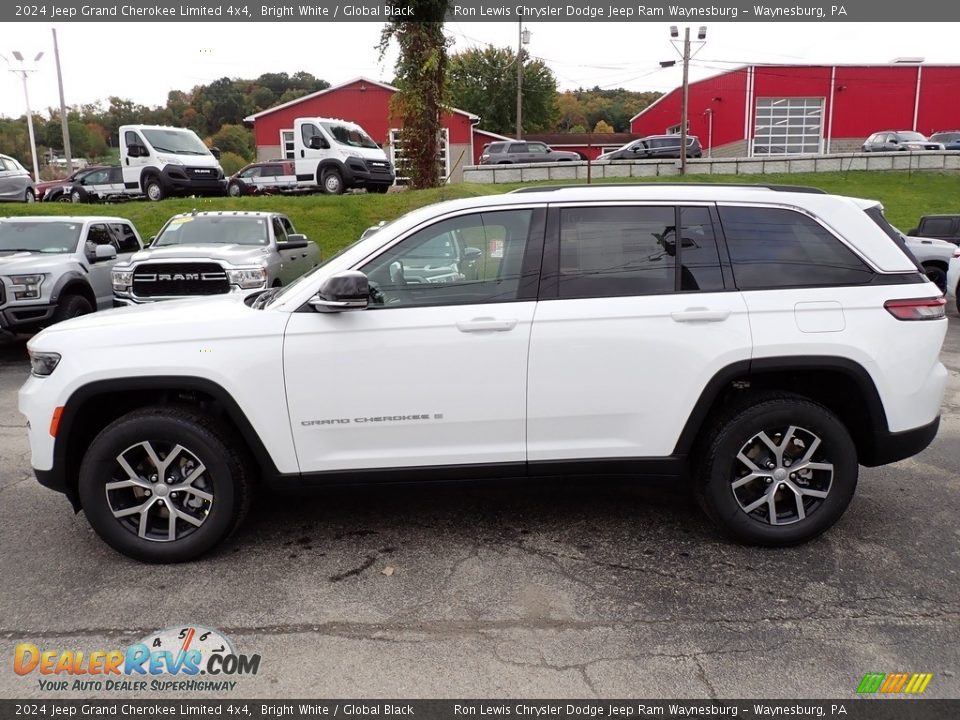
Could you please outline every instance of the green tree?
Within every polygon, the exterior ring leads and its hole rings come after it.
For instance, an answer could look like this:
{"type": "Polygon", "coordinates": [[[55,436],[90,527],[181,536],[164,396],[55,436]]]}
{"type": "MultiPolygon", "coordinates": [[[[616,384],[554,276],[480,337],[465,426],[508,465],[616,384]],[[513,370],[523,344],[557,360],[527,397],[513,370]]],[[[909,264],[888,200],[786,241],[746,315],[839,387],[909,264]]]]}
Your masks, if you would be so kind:
{"type": "Polygon", "coordinates": [[[601,119],[595,124],[593,131],[595,133],[603,133],[612,134],[614,131],[613,127],[603,120],[601,119]]]}
{"type": "Polygon", "coordinates": [[[214,146],[220,149],[222,153],[233,153],[248,160],[252,159],[254,154],[254,142],[252,132],[243,126],[230,124],[224,124],[212,137],[212,142],[214,146]]]}
{"type": "MultiPolygon", "coordinates": [[[[512,49],[489,46],[483,49],[473,48],[451,56],[448,73],[448,86],[452,105],[480,114],[483,129],[511,136],[516,130],[516,93],[519,64],[516,53],[512,49]]],[[[524,132],[540,132],[553,130],[560,115],[556,79],[551,70],[540,60],[531,60],[525,51],[521,54],[523,70],[522,122],[524,132]]]]}
{"type": "Polygon", "coordinates": [[[391,21],[382,30],[379,46],[381,60],[392,38],[401,47],[396,66],[396,84],[399,90],[391,100],[391,111],[403,127],[405,166],[401,171],[410,177],[411,186],[416,189],[434,187],[440,184],[439,151],[439,139],[441,135],[441,116],[445,102],[445,83],[448,60],[446,39],[443,33],[443,19],[448,6],[448,0],[389,0],[389,5],[399,8],[408,7],[413,13],[414,21],[391,21]]]}
{"type": "Polygon", "coordinates": [[[198,108],[206,119],[206,133],[215,133],[223,124],[237,124],[241,123],[245,114],[245,100],[243,95],[230,78],[224,77],[199,89],[194,95],[194,106],[198,108]]]}
{"type": "Polygon", "coordinates": [[[247,160],[236,153],[230,152],[224,152],[220,157],[219,162],[226,176],[229,176],[234,174],[247,164],[247,160]]]}

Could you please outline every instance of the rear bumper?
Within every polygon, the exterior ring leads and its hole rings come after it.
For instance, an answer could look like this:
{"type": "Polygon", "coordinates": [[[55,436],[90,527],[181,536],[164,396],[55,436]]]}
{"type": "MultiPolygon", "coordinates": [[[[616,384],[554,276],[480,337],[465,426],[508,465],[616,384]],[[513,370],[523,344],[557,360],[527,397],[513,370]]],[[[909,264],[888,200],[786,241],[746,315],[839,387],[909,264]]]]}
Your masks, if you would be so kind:
{"type": "Polygon", "coordinates": [[[938,415],[933,421],[925,425],[905,431],[895,432],[873,432],[873,447],[869,455],[860,458],[860,464],[869,467],[884,465],[908,458],[918,454],[928,447],[935,437],[938,431],[941,417],[938,415]]]}

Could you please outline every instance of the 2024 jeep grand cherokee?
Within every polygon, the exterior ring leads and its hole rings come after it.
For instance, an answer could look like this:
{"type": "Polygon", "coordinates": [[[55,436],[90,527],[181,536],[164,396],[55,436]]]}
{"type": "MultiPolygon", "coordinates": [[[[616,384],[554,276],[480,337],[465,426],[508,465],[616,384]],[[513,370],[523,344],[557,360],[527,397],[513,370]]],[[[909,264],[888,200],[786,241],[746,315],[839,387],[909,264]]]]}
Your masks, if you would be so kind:
{"type": "Polygon", "coordinates": [[[241,521],[257,481],[291,487],[337,482],[615,474],[690,477],[702,506],[720,529],[741,542],[780,546],[811,539],[835,524],[854,495],[859,465],[874,466],[907,457],[924,449],[936,434],[947,372],[937,359],[946,329],[943,297],[913,263],[876,202],[782,188],[747,186],[600,185],[525,192],[447,202],[413,211],[353,245],[286,288],[194,302],[168,303],[77,319],[48,329],[29,342],[33,373],[19,393],[20,410],[29,418],[33,468],[42,484],[65,492],[105,541],[121,552],[146,561],[184,561],[212,549],[241,521]],[[450,236],[481,251],[474,276],[447,273],[445,282],[408,281],[403,268],[420,246],[450,236]]]}

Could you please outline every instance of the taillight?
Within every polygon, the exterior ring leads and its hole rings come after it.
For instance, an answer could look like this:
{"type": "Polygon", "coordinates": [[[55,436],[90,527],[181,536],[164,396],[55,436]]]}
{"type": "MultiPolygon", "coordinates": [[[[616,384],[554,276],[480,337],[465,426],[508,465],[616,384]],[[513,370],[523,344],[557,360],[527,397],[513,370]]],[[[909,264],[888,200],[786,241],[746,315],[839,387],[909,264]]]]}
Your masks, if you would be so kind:
{"type": "Polygon", "coordinates": [[[946,299],[942,297],[936,298],[922,298],[889,300],[884,303],[885,309],[898,319],[907,321],[918,320],[932,320],[945,318],[946,299]]]}

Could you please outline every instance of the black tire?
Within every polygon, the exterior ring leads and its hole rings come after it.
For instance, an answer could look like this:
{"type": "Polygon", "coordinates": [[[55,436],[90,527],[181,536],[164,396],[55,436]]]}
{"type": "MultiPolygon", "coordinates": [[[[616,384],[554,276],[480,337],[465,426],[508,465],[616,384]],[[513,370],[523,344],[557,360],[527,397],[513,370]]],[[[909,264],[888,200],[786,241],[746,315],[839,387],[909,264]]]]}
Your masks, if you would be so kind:
{"type": "Polygon", "coordinates": [[[924,264],[923,268],[927,278],[937,286],[941,293],[945,293],[947,288],[947,271],[940,266],[935,264],[924,264]]]}
{"type": "Polygon", "coordinates": [[[703,453],[699,476],[695,481],[695,492],[700,505],[724,534],[741,543],[771,547],[795,545],[815,538],[834,525],[848,507],[857,485],[858,467],[856,448],[846,428],[828,408],[799,396],[773,393],[754,397],[716,418],[711,431],[699,447],[703,453]],[[776,465],[775,470],[763,462],[762,455],[777,458],[758,438],[762,431],[778,446],[786,466],[799,465],[814,437],[820,440],[810,458],[819,466],[833,466],[830,472],[824,469],[805,470],[808,476],[797,481],[791,470],[776,465]],[[746,456],[762,473],[754,473],[737,456],[749,447],[746,456]],[[751,475],[761,475],[769,470],[771,478],[757,477],[734,489],[733,485],[751,475]],[[797,494],[792,487],[805,492],[827,493],[823,498],[797,494]],[[774,497],[773,509],[766,500],[750,513],[745,511],[765,498],[774,497]],[[804,507],[804,517],[800,516],[799,507],[804,507]],[[779,524],[770,523],[770,514],[779,524]],[[791,436],[788,429],[795,428],[791,436]]]}
{"type": "Polygon", "coordinates": [[[231,197],[240,197],[243,195],[243,191],[239,183],[235,182],[231,182],[228,186],[227,190],[227,194],[231,197]]]}
{"type": "Polygon", "coordinates": [[[91,313],[94,309],[89,301],[81,295],[73,294],[69,294],[61,297],[52,318],[52,323],[58,323],[72,318],[91,313]]]}
{"type": "Polygon", "coordinates": [[[159,178],[155,177],[150,177],[145,181],[144,188],[144,195],[151,201],[161,201],[166,195],[164,187],[159,178]]]}
{"type": "Polygon", "coordinates": [[[24,202],[29,203],[35,203],[36,199],[35,191],[31,188],[26,188],[24,195],[24,202]]]}
{"type": "Polygon", "coordinates": [[[338,170],[330,168],[322,171],[320,184],[324,194],[339,195],[343,193],[345,188],[342,177],[338,170]]]}
{"type": "Polygon", "coordinates": [[[224,540],[242,521],[250,505],[252,484],[245,468],[250,466],[233,433],[216,419],[186,407],[156,406],[133,411],[110,424],[97,435],[84,456],[80,467],[78,489],[83,509],[92,527],[103,540],[120,553],[144,562],[165,563],[185,562],[203,555],[224,540]],[[149,443],[162,462],[163,448],[182,447],[171,473],[184,475],[191,471],[191,466],[175,466],[189,456],[205,468],[190,485],[202,484],[203,491],[212,498],[209,502],[190,493],[176,490],[177,484],[166,485],[165,478],[151,483],[150,469],[157,468],[146,460],[136,463],[139,443],[149,443]],[[121,454],[138,475],[138,479],[157,490],[147,496],[140,486],[107,490],[106,483],[124,480],[128,477],[117,461],[121,454]],[[164,540],[169,526],[169,504],[176,508],[180,518],[185,511],[201,521],[198,527],[179,518],[174,521],[175,540],[164,540]],[[115,518],[111,503],[118,505],[118,512],[148,503],[147,520],[143,526],[141,513],[133,513],[121,518],[115,518]],[[201,503],[202,508],[192,509],[187,506],[187,500],[201,503]],[[126,493],[130,505],[124,503],[125,497],[116,493],[126,493]],[[146,538],[139,535],[142,527],[146,538]]]}
{"type": "Polygon", "coordinates": [[[69,193],[69,201],[72,203],[83,203],[88,202],[89,198],[88,194],[80,188],[72,188],[69,193]]]}

